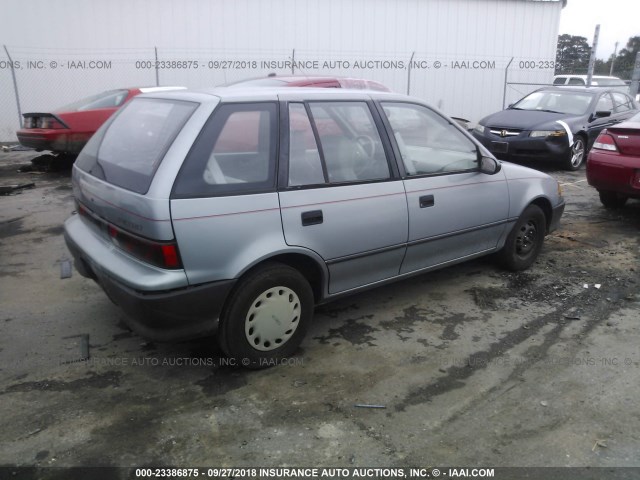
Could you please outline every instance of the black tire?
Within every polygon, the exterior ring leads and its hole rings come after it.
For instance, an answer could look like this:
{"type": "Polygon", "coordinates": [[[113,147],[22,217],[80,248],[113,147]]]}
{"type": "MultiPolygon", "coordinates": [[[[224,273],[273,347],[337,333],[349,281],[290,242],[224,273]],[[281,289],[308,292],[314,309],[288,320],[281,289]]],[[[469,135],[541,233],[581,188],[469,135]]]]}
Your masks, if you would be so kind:
{"type": "Polygon", "coordinates": [[[621,208],[627,203],[628,197],[619,194],[615,192],[607,191],[598,191],[601,203],[605,208],[610,209],[616,209],[621,208]]]}
{"type": "Polygon", "coordinates": [[[565,168],[570,171],[575,171],[579,169],[584,163],[586,158],[587,152],[587,146],[585,137],[581,135],[576,135],[573,144],[570,149],[568,157],[565,163],[565,168]]]}
{"type": "Polygon", "coordinates": [[[221,314],[218,332],[218,338],[221,349],[236,365],[254,369],[266,368],[277,364],[279,360],[293,354],[301,343],[313,315],[314,301],[313,293],[308,281],[296,270],[280,263],[269,263],[243,277],[234,289],[221,314]]]}
{"type": "Polygon", "coordinates": [[[498,254],[499,259],[504,267],[512,271],[520,271],[529,268],[534,262],[538,256],[543,244],[546,233],[546,217],[542,210],[536,205],[529,205],[520,216],[516,224],[507,237],[504,247],[498,254]]]}

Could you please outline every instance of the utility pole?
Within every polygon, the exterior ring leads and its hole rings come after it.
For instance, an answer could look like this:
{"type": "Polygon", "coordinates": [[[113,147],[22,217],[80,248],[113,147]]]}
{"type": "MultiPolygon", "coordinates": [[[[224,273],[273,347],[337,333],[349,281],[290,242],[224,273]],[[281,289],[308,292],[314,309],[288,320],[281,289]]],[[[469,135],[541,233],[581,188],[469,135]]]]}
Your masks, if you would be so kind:
{"type": "Polygon", "coordinates": [[[597,24],[595,30],[593,44],[590,58],[587,76],[587,86],[591,86],[592,79],[595,65],[596,55],[598,40],[599,36],[600,24],[597,24]]]}
{"type": "Polygon", "coordinates": [[[612,76],[613,74],[614,66],[617,53],[617,49],[619,42],[616,41],[615,44],[614,53],[611,59],[611,65],[610,69],[609,76],[612,76]]]}
{"type": "Polygon", "coordinates": [[[633,73],[632,75],[632,79],[630,87],[630,92],[631,96],[635,98],[638,95],[640,83],[640,52],[637,52],[635,60],[633,73]]]}

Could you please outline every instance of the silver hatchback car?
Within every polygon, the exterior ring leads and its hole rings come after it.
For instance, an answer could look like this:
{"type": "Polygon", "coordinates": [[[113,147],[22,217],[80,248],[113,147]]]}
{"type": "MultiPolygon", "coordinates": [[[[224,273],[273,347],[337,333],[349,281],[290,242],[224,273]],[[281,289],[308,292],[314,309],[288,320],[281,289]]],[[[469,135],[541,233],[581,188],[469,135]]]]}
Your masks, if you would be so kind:
{"type": "Polygon", "coordinates": [[[73,185],[78,211],[65,222],[65,237],[79,273],[98,282],[109,297],[125,311],[132,329],[153,340],[187,339],[216,332],[224,353],[250,367],[267,365],[294,352],[303,339],[316,305],[344,295],[495,252],[506,267],[515,271],[529,267],[537,257],[546,234],[557,227],[565,205],[559,184],[547,174],[512,164],[498,162],[458,124],[422,101],[393,93],[316,89],[218,89],[203,91],[180,91],[137,96],[96,133],[78,157],[73,170],[73,185]]]}

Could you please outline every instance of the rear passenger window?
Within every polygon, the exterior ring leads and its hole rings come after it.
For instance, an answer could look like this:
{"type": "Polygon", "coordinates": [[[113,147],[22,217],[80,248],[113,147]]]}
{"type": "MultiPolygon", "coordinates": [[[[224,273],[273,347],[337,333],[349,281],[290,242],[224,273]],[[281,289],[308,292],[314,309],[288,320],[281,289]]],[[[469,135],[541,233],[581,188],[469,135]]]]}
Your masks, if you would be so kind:
{"type": "Polygon", "coordinates": [[[298,186],[305,185],[322,184],[326,182],[325,174],[310,120],[307,114],[304,104],[298,103],[291,103],[289,109],[289,186],[298,186]]]}
{"type": "Polygon", "coordinates": [[[566,81],[566,79],[564,78],[556,78],[553,83],[553,85],[564,85],[566,81]]]}
{"type": "Polygon", "coordinates": [[[570,78],[568,84],[569,85],[579,85],[583,86],[586,84],[584,80],[580,78],[570,78]]]}
{"type": "Polygon", "coordinates": [[[260,192],[275,188],[277,121],[277,105],[273,103],[255,103],[253,104],[228,104],[219,106],[208,120],[186,159],[176,181],[174,188],[174,197],[199,197],[226,194],[260,192]]]}

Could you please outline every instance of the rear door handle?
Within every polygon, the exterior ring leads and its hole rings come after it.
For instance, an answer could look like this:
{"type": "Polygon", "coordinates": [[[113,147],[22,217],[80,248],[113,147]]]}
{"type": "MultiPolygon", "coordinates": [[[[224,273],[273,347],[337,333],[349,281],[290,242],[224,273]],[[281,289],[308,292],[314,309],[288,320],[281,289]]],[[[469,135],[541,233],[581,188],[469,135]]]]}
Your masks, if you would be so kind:
{"type": "Polygon", "coordinates": [[[314,211],[303,212],[301,215],[302,226],[307,226],[321,224],[323,223],[323,214],[322,210],[316,210],[314,211]]]}
{"type": "Polygon", "coordinates": [[[427,195],[419,197],[419,204],[420,208],[424,208],[434,206],[435,201],[434,200],[434,196],[432,195],[427,195]]]}

